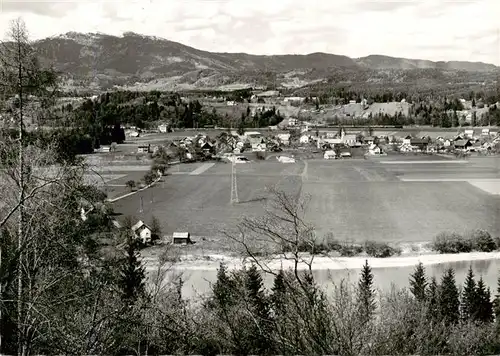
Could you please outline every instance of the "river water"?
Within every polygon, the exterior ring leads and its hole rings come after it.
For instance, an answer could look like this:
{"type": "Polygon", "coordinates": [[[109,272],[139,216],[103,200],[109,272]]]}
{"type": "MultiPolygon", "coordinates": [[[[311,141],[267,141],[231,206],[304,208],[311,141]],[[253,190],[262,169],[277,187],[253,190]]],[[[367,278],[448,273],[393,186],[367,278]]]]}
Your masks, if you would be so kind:
{"type": "MultiPolygon", "coordinates": [[[[493,259],[491,260],[482,260],[440,263],[425,266],[426,272],[429,279],[433,276],[439,281],[444,271],[451,267],[455,270],[457,285],[459,286],[463,285],[468,269],[471,264],[477,280],[481,275],[485,283],[491,290],[492,296],[496,295],[497,284],[497,280],[500,276],[500,259],[493,259]]],[[[182,272],[182,277],[184,281],[183,292],[184,297],[189,299],[202,296],[209,292],[211,283],[215,282],[217,272],[214,270],[188,270],[182,272]]],[[[414,270],[415,266],[402,267],[373,268],[374,280],[375,287],[381,291],[389,291],[392,285],[399,288],[408,287],[409,276],[414,270]]],[[[348,283],[356,283],[359,277],[360,269],[348,269],[340,270],[317,270],[313,271],[316,280],[324,289],[327,293],[332,290],[333,286],[344,280],[348,283]]],[[[271,287],[273,280],[273,276],[269,275],[264,275],[264,280],[267,287],[271,287]]]]}

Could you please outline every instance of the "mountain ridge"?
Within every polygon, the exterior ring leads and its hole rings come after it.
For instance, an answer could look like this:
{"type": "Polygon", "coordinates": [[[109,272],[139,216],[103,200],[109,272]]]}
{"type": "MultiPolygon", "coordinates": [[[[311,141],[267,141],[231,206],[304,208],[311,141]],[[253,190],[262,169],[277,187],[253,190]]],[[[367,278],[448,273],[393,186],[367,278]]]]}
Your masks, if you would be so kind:
{"type": "Polygon", "coordinates": [[[268,81],[270,76],[277,75],[280,82],[295,82],[298,86],[311,81],[325,79],[340,70],[352,73],[360,73],[371,81],[391,80],[392,74],[388,76],[384,71],[394,71],[401,78],[401,71],[424,70],[436,70],[446,72],[473,72],[484,73],[498,71],[500,68],[492,64],[480,62],[450,61],[435,61],[393,57],[377,54],[356,58],[342,55],[319,52],[304,54],[259,55],[246,53],[218,52],[211,52],[194,48],[181,43],[154,36],[143,35],[128,31],[119,36],[102,33],[85,33],[71,32],[42,39],[34,42],[43,60],[64,74],[66,81],[87,85],[91,82],[98,87],[127,86],[154,81],[161,87],[163,82],[166,87],[178,86],[205,87],[233,84],[238,82],[250,84],[256,84],[268,81]],[[374,79],[367,72],[373,73],[374,79]]]}

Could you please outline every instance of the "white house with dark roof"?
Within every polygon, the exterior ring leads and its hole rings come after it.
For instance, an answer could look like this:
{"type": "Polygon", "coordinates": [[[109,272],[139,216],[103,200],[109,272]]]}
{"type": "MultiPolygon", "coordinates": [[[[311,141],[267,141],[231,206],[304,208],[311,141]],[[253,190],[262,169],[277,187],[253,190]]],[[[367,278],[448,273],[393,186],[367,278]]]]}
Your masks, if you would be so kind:
{"type": "Polygon", "coordinates": [[[152,231],[150,227],[141,220],[139,220],[136,224],[132,226],[132,230],[134,234],[134,237],[139,240],[144,244],[151,242],[152,236],[152,231]]]}

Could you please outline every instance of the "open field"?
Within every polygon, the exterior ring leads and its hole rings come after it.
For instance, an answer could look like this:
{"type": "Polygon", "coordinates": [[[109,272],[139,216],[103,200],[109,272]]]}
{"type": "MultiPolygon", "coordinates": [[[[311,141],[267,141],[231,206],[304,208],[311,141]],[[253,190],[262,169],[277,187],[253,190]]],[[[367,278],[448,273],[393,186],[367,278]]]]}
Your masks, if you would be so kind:
{"type": "Polygon", "coordinates": [[[311,159],[293,164],[282,164],[273,159],[237,165],[239,204],[230,205],[230,179],[231,165],[222,163],[202,163],[173,167],[167,177],[156,186],[115,203],[115,210],[124,215],[132,215],[147,221],[154,215],[160,218],[165,235],[178,231],[189,231],[198,242],[195,246],[208,250],[225,250],[226,246],[221,236],[223,231],[236,233],[236,226],[242,218],[262,215],[268,194],[267,187],[274,185],[291,193],[310,196],[306,220],[314,224],[319,238],[331,232],[336,239],[358,241],[373,240],[391,242],[415,242],[430,241],[440,231],[461,231],[478,228],[486,229],[494,235],[500,235],[500,197],[495,195],[500,183],[498,158],[469,160],[464,163],[438,156],[388,156],[383,158],[364,160],[344,160],[328,161],[320,159],[311,159]],[[143,212],[139,212],[141,195],[143,199],[143,212]]]}

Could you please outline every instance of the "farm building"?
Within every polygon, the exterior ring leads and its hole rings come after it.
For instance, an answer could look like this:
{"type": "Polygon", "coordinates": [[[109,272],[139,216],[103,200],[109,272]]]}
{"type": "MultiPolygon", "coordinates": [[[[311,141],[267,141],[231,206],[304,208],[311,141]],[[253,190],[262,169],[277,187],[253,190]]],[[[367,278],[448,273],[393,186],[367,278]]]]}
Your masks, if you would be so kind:
{"type": "Polygon", "coordinates": [[[345,144],[351,146],[355,146],[360,144],[357,139],[356,135],[352,134],[345,134],[342,139],[345,144]]]}
{"type": "Polygon", "coordinates": [[[336,157],[336,153],[334,151],[330,150],[326,151],[325,151],[324,155],[324,159],[335,159],[336,157]]]}
{"type": "Polygon", "coordinates": [[[214,144],[211,143],[207,141],[202,146],[201,144],[201,148],[204,152],[211,153],[215,153],[215,149],[214,144]]]}
{"type": "Polygon", "coordinates": [[[144,145],[138,146],[138,148],[137,152],[140,153],[151,153],[151,146],[149,143],[148,145],[144,145]]]}
{"type": "Polygon", "coordinates": [[[467,139],[468,140],[458,140],[454,142],[454,145],[455,149],[466,149],[472,146],[473,145],[471,141],[467,139]]]}
{"type": "Polygon", "coordinates": [[[175,244],[185,244],[185,245],[193,243],[192,242],[190,236],[191,235],[187,232],[174,232],[172,236],[172,243],[175,244]]]}
{"type": "Polygon", "coordinates": [[[290,135],[289,133],[285,133],[283,134],[279,134],[277,135],[277,139],[279,140],[281,144],[286,145],[288,145],[290,141],[290,135]]]}
{"type": "Polygon", "coordinates": [[[152,238],[152,229],[141,220],[139,220],[136,224],[132,226],[132,230],[134,234],[134,237],[139,240],[144,244],[151,242],[152,238]]]}
{"type": "Polygon", "coordinates": [[[411,146],[423,151],[425,151],[430,142],[429,139],[423,138],[424,139],[414,138],[410,140],[410,144],[411,146]]]}

